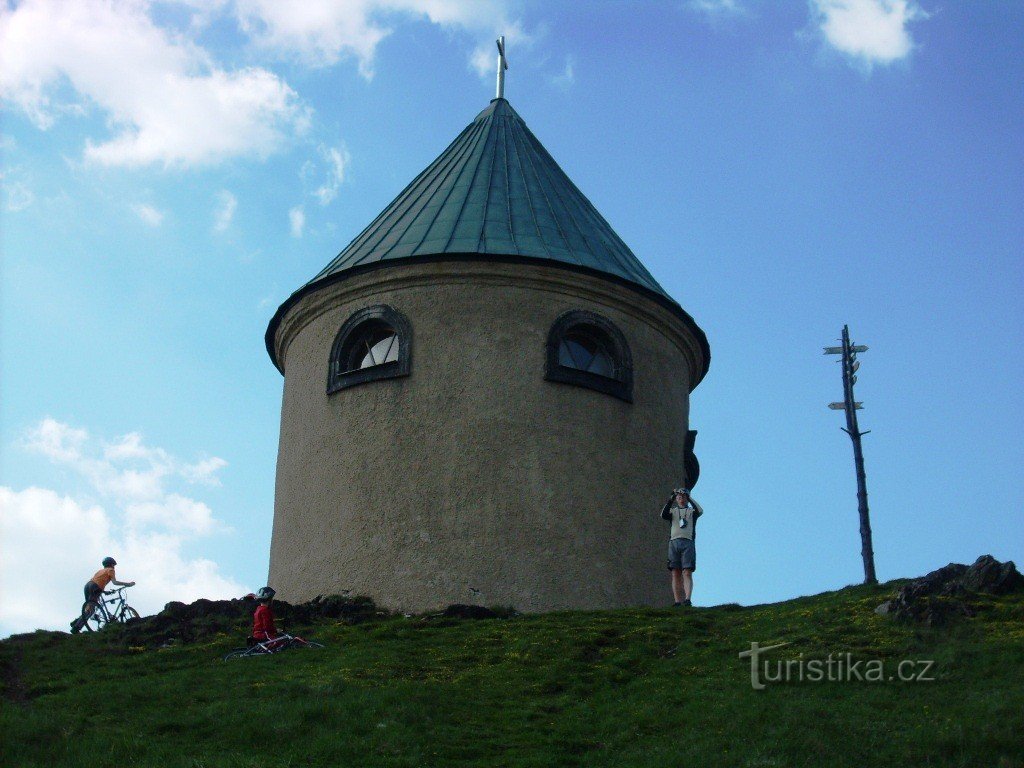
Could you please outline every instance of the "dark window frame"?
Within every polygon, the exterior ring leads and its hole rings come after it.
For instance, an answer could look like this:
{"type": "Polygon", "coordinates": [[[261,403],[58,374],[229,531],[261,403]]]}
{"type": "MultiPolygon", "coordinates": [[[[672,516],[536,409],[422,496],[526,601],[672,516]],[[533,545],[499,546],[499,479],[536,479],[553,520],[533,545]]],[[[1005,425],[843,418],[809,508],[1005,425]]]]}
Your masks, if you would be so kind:
{"type": "Polygon", "coordinates": [[[328,366],[327,395],[337,391],[370,382],[408,376],[411,372],[412,327],[407,318],[391,306],[382,304],[368,307],[356,311],[344,322],[336,335],[331,348],[328,366]],[[342,370],[344,361],[348,356],[352,337],[362,331],[367,324],[388,325],[398,335],[399,351],[397,360],[369,367],[347,371],[342,370]]]}
{"type": "Polygon", "coordinates": [[[570,384],[602,392],[629,403],[633,403],[633,364],[629,346],[624,335],[612,321],[592,311],[576,309],[564,312],[555,321],[549,331],[546,344],[545,380],[570,384]],[[612,355],[616,376],[608,377],[563,365],[559,361],[561,343],[567,334],[581,327],[594,328],[605,337],[612,355]]]}

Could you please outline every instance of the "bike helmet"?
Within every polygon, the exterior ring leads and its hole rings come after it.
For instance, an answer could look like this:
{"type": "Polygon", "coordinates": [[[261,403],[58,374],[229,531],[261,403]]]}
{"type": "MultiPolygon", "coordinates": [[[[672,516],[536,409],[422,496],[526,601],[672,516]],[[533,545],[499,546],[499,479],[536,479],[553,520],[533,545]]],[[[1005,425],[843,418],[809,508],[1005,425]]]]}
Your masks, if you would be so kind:
{"type": "Polygon", "coordinates": [[[268,586],[266,586],[257,591],[257,599],[262,600],[270,600],[275,596],[276,592],[275,590],[268,586]]]}
{"type": "Polygon", "coordinates": [[[117,565],[116,560],[112,557],[106,557],[102,562],[103,568],[113,567],[117,565]]]}

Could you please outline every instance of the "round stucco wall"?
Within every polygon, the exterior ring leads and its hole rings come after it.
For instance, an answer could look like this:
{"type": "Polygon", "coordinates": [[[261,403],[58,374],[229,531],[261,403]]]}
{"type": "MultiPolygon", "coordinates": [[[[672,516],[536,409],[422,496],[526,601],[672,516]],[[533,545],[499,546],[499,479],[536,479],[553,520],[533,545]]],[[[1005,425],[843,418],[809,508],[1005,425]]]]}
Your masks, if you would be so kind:
{"type": "Polygon", "coordinates": [[[294,601],[332,593],[366,594],[388,608],[417,612],[457,602],[512,606],[525,611],[661,604],[669,597],[665,567],[666,529],[657,512],[673,486],[682,482],[689,393],[702,360],[697,342],[674,313],[637,292],[608,281],[555,268],[517,264],[441,263],[385,267],[309,293],[286,313],[273,341],[285,375],[269,580],[281,598],[294,601]],[[630,346],[634,371],[633,402],[543,378],[548,330],[559,315],[574,308],[597,312],[617,324],[630,346]],[[411,375],[326,393],[329,354],[338,329],[354,311],[384,303],[403,313],[412,326],[411,375]]]}

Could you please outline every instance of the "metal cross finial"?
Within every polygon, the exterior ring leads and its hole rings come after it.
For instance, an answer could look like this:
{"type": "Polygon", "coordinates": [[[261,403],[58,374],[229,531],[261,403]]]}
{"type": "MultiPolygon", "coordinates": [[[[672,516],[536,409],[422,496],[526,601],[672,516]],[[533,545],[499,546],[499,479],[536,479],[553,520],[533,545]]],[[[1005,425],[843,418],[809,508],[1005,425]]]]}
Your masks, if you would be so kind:
{"type": "Polygon", "coordinates": [[[504,86],[505,72],[508,68],[508,64],[505,55],[505,36],[500,36],[496,42],[498,50],[498,66],[497,77],[496,98],[504,98],[504,86]]]}

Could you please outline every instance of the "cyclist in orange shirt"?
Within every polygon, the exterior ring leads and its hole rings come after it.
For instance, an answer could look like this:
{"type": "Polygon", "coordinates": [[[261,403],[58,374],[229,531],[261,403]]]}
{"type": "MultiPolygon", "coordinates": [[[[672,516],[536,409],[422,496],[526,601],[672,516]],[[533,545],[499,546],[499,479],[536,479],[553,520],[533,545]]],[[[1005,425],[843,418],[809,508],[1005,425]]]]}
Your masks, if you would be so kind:
{"type": "Polygon", "coordinates": [[[115,571],[116,562],[113,557],[106,557],[102,562],[102,567],[84,587],[84,593],[86,605],[81,616],[71,622],[71,633],[77,633],[81,631],[106,587],[111,583],[117,586],[134,586],[136,582],[122,582],[116,580],[115,571]]]}

